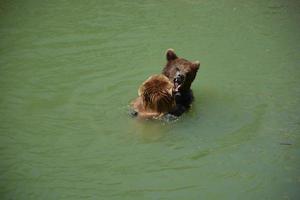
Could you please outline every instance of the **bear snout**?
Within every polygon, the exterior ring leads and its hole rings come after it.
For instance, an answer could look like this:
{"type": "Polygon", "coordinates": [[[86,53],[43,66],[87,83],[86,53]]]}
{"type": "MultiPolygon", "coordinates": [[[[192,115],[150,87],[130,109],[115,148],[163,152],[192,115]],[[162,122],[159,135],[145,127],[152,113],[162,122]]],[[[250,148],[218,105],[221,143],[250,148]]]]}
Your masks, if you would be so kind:
{"type": "Polygon", "coordinates": [[[175,79],[174,77],[174,82],[179,83],[177,84],[182,84],[183,83],[185,78],[184,74],[180,73],[181,72],[176,72],[175,79]]]}

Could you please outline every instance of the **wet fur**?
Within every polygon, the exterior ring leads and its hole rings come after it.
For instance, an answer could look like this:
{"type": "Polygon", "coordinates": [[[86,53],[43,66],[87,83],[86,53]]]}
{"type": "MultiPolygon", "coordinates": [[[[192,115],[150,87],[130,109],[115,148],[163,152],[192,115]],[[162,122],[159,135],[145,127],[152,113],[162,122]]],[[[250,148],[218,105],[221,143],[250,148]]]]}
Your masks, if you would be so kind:
{"type": "Polygon", "coordinates": [[[195,78],[199,69],[200,65],[199,61],[192,62],[187,60],[183,58],[178,57],[173,49],[168,49],[166,53],[166,56],[167,62],[165,66],[162,71],[162,75],[163,74],[168,77],[171,82],[174,82],[175,76],[176,78],[176,74],[180,73],[181,74],[185,77],[184,81],[178,91],[174,92],[174,95],[176,103],[176,107],[169,113],[174,115],[179,116],[185,112],[189,109],[192,103],[194,98],[193,93],[191,89],[191,85],[195,78]]]}
{"type": "Polygon", "coordinates": [[[175,101],[174,97],[172,93],[173,84],[169,80],[167,77],[161,74],[162,75],[155,75],[148,78],[140,87],[138,91],[139,97],[134,100],[131,104],[131,106],[135,112],[135,114],[140,118],[157,118],[169,112],[174,109],[175,105],[175,101]]]}

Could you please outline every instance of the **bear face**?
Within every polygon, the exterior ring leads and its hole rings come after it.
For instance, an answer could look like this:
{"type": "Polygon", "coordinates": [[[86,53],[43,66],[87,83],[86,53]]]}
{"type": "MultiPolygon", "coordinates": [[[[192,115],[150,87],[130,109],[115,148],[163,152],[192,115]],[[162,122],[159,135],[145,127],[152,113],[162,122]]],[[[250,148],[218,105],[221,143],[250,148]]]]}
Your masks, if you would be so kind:
{"type": "Polygon", "coordinates": [[[162,72],[164,75],[168,77],[170,81],[174,82],[174,91],[177,92],[184,93],[189,91],[192,83],[194,80],[196,76],[198,70],[200,66],[200,62],[198,61],[192,62],[187,60],[183,58],[179,58],[176,54],[173,49],[168,49],[166,53],[167,62],[162,72]]]}

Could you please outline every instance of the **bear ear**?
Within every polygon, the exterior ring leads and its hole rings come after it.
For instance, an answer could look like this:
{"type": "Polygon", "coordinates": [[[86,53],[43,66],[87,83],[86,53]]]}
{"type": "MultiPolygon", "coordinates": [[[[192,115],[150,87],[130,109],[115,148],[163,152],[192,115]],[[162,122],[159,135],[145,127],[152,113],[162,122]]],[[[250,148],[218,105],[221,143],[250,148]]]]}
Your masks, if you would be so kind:
{"type": "Polygon", "coordinates": [[[170,50],[169,48],[166,52],[166,57],[168,61],[171,61],[176,59],[177,57],[178,59],[177,55],[176,55],[174,50],[170,48],[170,50]]]}
{"type": "Polygon", "coordinates": [[[197,70],[198,70],[200,66],[200,62],[198,61],[194,61],[193,63],[193,67],[197,70]]]}

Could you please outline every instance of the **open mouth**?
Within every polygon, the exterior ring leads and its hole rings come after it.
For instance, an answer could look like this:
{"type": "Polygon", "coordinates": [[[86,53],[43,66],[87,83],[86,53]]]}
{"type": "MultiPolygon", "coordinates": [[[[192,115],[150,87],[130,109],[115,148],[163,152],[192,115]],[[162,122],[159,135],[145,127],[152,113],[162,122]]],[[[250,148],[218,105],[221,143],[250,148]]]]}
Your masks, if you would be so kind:
{"type": "Polygon", "coordinates": [[[178,92],[182,85],[183,84],[183,80],[179,78],[175,78],[173,82],[174,82],[174,91],[177,92],[178,92]]]}

